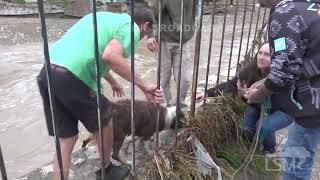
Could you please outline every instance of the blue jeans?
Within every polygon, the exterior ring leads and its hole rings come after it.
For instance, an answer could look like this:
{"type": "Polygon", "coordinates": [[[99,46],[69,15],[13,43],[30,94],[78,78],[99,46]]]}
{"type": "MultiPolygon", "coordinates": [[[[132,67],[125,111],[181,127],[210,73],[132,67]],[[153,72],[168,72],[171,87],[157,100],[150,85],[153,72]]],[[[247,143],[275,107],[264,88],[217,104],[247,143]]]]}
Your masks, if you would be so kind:
{"type": "Polygon", "coordinates": [[[317,147],[320,143],[320,128],[305,128],[295,123],[289,130],[288,139],[283,149],[280,154],[280,157],[282,157],[283,173],[283,180],[310,180],[311,178],[312,167],[314,162],[316,158],[317,151],[317,147]]]}
{"type": "MultiPolygon", "coordinates": [[[[268,119],[264,120],[262,124],[261,131],[259,139],[262,143],[265,151],[274,152],[275,150],[276,145],[276,141],[275,132],[288,126],[293,123],[294,119],[292,117],[285,113],[281,111],[273,111],[268,117],[268,119]]],[[[253,106],[249,105],[244,115],[244,117],[241,122],[241,127],[243,131],[247,131],[253,139],[253,137],[256,131],[257,125],[258,120],[259,122],[260,114],[260,110],[253,106]]]]}

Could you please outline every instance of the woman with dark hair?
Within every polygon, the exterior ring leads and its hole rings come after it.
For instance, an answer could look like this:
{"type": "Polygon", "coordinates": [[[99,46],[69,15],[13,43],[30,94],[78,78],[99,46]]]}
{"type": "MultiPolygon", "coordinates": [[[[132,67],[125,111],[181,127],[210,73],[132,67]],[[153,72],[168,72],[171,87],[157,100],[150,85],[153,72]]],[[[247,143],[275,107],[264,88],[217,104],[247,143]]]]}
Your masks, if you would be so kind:
{"type": "MultiPolygon", "coordinates": [[[[227,82],[218,85],[208,90],[208,97],[214,97],[220,95],[223,93],[230,94],[234,96],[238,96],[243,97],[248,87],[249,87],[256,82],[264,78],[268,75],[271,63],[270,52],[268,43],[264,43],[260,48],[254,59],[235,77],[231,80],[227,82]]],[[[259,138],[263,145],[263,149],[265,152],[274,153],[275,151],[276,143],[275,132],[290,125],[294,120],[293,118],[279,109],[271,108],[271,112],[268,118],[262,124],[261,134],[259,138]]],[[[256,132],[257,124],[260,118],[260,108],[261,104],[248,104],[247,108],[241,121],[241,129],[244,136],[250,140],[252,140],[256,132]]],[[[201,101],[204,97],[202,96],[197,97],[197,101],[201,101]]],[[[277,106],[273,102],[272,107],[277,106]]]]}

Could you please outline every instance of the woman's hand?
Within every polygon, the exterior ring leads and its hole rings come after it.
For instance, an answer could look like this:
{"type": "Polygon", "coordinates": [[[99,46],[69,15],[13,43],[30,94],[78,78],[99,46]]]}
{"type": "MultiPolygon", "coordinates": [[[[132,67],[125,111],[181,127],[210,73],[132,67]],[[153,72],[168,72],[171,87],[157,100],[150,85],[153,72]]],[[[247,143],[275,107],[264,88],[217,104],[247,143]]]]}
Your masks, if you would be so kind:
{"type": "Polygon", "coordinates": [[[238,95],[239,97],[243,97],[246,93],[248,90],[246,83],[241,83],[239,79],[238,79],[237,83],[238,95]]]}

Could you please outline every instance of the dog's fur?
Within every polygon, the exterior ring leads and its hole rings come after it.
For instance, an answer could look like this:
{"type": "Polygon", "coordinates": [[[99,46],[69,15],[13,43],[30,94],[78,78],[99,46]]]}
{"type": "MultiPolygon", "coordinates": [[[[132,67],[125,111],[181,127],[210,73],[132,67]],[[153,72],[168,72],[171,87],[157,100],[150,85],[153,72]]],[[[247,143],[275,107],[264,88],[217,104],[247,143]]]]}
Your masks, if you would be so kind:
{"type": "MultiPolygon", "coordinates": [[[[124,140],[127,136],[131,134],[131,101],[127,99],[118,101],[112,104],[112,114],[114,133],[113,158],[119,160],[119,152],[124,140]]],[[[135,112],[134,116],[135,124],[135,136],[141,137],[143,141],[150,138],[156,131],[157,108],[154,104],[144,101],[135,101],[135,112]]],[[[160,105],[159,131],[166,129],[174,129],[176,121],[176,107],[170,107],[166,108],[160,105]]],[[[179,111],[178,115],[179,115],[180,120],[178,124],[179,129],[182,125],[181,121],[182,122],[185,118],[183,113],[179,111]]],[[[83,142],[83,147],[94,138],[91,137],[83,142]]]]}

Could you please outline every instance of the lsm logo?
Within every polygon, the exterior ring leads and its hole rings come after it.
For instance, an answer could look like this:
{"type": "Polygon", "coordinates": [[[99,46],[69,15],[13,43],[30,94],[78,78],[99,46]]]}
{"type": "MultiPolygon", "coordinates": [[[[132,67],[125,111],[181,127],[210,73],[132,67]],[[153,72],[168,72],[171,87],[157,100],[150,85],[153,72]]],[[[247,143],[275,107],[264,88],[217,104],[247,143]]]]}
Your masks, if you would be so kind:
{"type": "Polygon", "coordinates": [[[308,161],[312,161],[310,152],[305,149],[304,147],[298,146],[292,146],[290,147],[284,147],[280,152],[276,154],[268,155],[266,159],[265,160],[265,166],[267,171],[285,171],[283,170],[289,171],[302,170],[306,170],[304,166],[305,163],[308,163],[308,161]]]}

